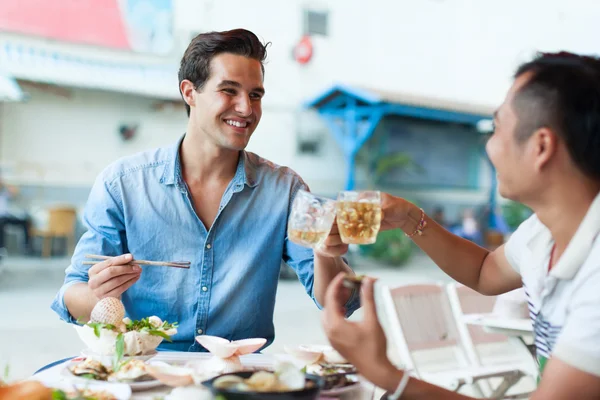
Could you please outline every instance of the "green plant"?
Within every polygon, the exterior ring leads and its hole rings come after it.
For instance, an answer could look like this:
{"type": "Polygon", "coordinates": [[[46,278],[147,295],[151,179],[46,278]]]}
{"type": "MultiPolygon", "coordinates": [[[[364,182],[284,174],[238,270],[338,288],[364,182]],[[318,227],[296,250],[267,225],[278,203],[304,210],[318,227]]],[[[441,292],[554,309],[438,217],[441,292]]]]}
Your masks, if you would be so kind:
{"type": "Polygon", "coordinates": [[[377,241],[373,244],[359,246],[361,254],[365,256],[393,266],[400,266],[406,263],[409,259],[412,253],[414,245],[412,241],[404,235],[404,233],[399,229],[395,229],[393,230],[383,231],[378,234],[377,241]]]}
{"type": "Polygon", "coordinates": [[[502,206],[502,210],[503,216],[506,222],[510,229],[514,231],[520,224],[532,215],[532,210],[526,206],[520,203],[511,201],[506,204],[502,206]]]}

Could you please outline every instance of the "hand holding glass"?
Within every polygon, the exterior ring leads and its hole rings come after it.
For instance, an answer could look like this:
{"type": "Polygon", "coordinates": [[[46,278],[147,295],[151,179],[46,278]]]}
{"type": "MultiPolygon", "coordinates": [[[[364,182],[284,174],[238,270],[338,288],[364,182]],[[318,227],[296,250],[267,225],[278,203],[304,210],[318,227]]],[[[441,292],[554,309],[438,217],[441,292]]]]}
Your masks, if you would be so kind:
{"type": "Polygon", "coordinates": [[[347,244],[370,244],[375,243],[380,227],[382,217],[382,213],[380,195],[380,191],[344,191],[339,193],[336,208],[337,221],[338,227],[342,241],[347,244]]]}
{"type": "Polygon", "coordinates": [[[294,200],[288,223],[288,237],[293,242],[306,247],[316,248],[321,246],[329,234],[335,217],[335,201],[330,199],[317,196],[307,191],[299,190],[294,200]]]}

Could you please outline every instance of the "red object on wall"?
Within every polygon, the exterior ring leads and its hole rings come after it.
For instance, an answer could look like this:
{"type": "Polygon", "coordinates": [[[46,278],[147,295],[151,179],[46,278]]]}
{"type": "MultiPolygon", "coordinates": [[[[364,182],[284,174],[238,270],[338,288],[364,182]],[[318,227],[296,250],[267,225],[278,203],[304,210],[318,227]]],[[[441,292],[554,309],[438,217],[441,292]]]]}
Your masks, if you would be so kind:
{"type": "Polygon", "coordinates": [[[294,51],[294,56],[297,62],[301,64],[306,64],[311,60],[313,53],[313,45],[310,36],[303,36],[299,43],[295,46],[294,51]]]}
{"type": "Polygon", "coordinates": [[[0,31],[5,31],[26,34],[70,42],[95,45],[127,50],[131,49],[128,39],[124,20],[117,0],[0,0],[0,31]]]}

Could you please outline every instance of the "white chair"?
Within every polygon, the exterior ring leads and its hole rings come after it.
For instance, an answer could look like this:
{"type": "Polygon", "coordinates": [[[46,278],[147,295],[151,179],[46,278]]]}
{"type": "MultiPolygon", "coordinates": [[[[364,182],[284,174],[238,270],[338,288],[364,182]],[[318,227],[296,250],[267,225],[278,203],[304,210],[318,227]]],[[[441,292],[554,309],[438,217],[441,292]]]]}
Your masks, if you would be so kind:
{"type": "MultiPolygon", "coordinates": [[[[449,283],[446,288],[451,307],[457,326],[458,331],[467,356],[471,364],[477,366],[486,366],[493,365],[509,367],[523,371],[532,378],[534,384],[537,378],[538,369],[535,361],[525,344],[518,339],[495,333],[486,332],[483,327],[479,326],[466,324],[464,320],[464,315],[491,313],[494,309],[497,300],[497,296],[485,296],[464,285],[456,283],[449,283]],[[481,352],[486,353],[484,350],[495,355],[491,357],[483,357],[481,352]]],[[[493,390],[487,381],[485,392],[491,393],[493,390]]]]}
{"type": "Polygon", "coordinates": [[[523,371],[511,367],[499,366],[487,367],[474,364],[465,350],[452,311],[445,286],[441,284],[421,284],[391,288],[387,286],[381,287],[382,302],[388,328],[404,369],[413,371],[413,375],[422,380],[447,387],[451,390],[458,391],[465,385],[471,385],[479,396],[492,399],[504,399],[507,391],[524,376],[523,371]],[[421,350],[452,350],[456,360],[456,364],[439,366],[436,370],[425,371],[415,360],[415,354],[421,350]],[[478,383],[491,378],[501,378],[502,382],[488,394],[478,383]]]}

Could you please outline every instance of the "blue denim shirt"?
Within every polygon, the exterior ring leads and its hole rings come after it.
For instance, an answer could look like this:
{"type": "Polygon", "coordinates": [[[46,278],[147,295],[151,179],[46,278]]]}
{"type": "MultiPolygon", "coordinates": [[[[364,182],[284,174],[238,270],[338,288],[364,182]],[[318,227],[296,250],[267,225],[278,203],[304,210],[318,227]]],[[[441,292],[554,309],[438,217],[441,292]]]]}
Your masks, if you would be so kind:
{"type": "MultiPolygon", "coordinates": [[[[136,259],[157,260],[191,260],[190,270],[143,265],[141,278],[121,296],[128,316],[137,319],[155,315],[167,321],[179,323],[178,333],[173,337],[173,343],[163,342],[160,349],[185,351],[204,351],[194,339],[199,333],[218,336],[234,340],[253,337],[267,338],[269,345],[274,339],[273,315],[280,265],[282,260],[295,270],[308,295],[318,304],[313,295],[314,263],[313,251],[288,241],[286,228],[290,206],[297,191],[307,187],[301,178],[288,168],[278,166],[249,152],[241,152],[236,173],[223,195],[216,219],[208,231],[195,213],[192,201],[182,177],[179,156],[180,140],[175,146],[145,152],[121,159],[108,167],[99,175],[91,191],[84,213],[84,221],[88,230],[80,239],[66,273],[65,282],[52,303],[52,308],[63,320],[74,323],[78,316],[71,316],[64,303],[64,292],[71,284],[88,281],[88,265],[81,265],[86,254],[118,255],[131,252],[136,259]]],[[[359,307],[358,293],[354,293],[347,305],[349,314],[359,307]]]]}

